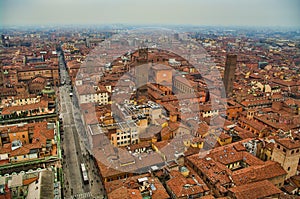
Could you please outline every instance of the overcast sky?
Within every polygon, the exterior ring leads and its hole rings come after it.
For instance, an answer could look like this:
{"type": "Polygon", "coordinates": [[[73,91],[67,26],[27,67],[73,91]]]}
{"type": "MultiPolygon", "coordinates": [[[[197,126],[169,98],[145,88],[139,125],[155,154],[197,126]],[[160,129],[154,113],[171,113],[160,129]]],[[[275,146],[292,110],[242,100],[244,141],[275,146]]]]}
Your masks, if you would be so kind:
{"type": "Polygon", "coordinates": [[[203,25],[236,25],[259,26],[296,26],[300,27],[300,0],[1,0],[0,8],[1,24],[4,25],[61,24],[107,24],[114,23],[137,24],[180,24],[203,25]]]}

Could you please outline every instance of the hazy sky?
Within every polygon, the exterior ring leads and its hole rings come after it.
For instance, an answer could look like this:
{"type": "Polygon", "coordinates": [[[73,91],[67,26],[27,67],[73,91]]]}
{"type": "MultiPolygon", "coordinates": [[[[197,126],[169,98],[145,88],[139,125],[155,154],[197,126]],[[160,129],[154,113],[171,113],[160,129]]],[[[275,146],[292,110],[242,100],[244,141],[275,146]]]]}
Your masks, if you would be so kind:
{"type": "Polygon", "coordinates": [[[1,24],[4,25],[53,24],[104,24],[115,23],[138,24],[181,24],[204,25],[229,25],[284,26],[296,26],[300,27],[300,0],[0,0],[0,8],[1,24]]]}

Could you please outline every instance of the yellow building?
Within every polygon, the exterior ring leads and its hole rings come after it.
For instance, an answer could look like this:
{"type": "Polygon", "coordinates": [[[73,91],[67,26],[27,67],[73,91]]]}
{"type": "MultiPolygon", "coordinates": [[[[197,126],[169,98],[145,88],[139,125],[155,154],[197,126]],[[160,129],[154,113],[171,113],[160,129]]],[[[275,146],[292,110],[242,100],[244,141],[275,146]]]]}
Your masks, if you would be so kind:
{"type": "Polygon", "coordinates": [[[204,139],[200,137],[195,137],[191,140],[188,140],[190,139],[184,141],[184,145],[188,147],[197,148],[202,149],[204,144],[204,139]]]}
{"type": "Polygon", "coordinates": [[[217,140],[218,142],[221,146],[222,146],[232,143],[232,137],[229,135],[223,132],[218,136],[217,140]]]}

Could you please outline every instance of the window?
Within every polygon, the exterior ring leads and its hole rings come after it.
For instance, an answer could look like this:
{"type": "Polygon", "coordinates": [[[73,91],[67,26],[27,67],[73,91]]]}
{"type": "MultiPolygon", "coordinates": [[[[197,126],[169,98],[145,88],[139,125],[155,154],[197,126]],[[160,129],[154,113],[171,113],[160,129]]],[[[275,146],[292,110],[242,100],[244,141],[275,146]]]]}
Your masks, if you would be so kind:
{"type": "Polygon", "coordinates": [[[294,154],[294,150],[293,151],[292,149],[291,154],[294,154]]]}
{"type": "Polygon", "coordinates": [[[283,148],[283,152],[286,152],[286,150],[287,149],[283,148]]]}
{"type": "Polygon", "coordinates": [[[287,170],[290,171],[290,167],[288,167],[287,170]]]}
{"type": "Polygon", "coordinates": [[[22,138],[25,138],[25,135],[22,135],[22,138]]]}

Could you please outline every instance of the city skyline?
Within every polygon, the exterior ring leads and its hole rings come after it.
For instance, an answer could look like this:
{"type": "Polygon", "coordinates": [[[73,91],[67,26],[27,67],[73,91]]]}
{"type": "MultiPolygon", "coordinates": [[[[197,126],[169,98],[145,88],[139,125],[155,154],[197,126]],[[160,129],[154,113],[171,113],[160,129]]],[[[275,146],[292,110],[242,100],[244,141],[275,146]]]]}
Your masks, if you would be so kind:
{"type": "Polygon", "coordinates": [[[56,0],[52,1],[45,1],[29,0],[25,1],[15,0],[10,1],[1,0],[1,22],[2,26],[9,25],[26,25],[79,24],[112,24],[116,23],[133,24],[160,24],[181,25],[179,24],[192,25],[235,26],[268,26],[291,27],[300,27],[299,17],[300,17],[298,10],[300,2],[293,0],[284,1],[276,0],[275,1],[269,0],[240,1],[234,0],[223,1],[219,0],[207,1],[202,0],[198,1],[193,0],[181,1],[172,1],[168,0],[162,1],[155,0],[151,1],[137,1],[133,0],[121,1],[122,0],[106,1],[87,0],[85,1],[77,0],[73,1],[67,0],[60,1],[56,0]]]}
{"type": "MultiPolygon", "coordinates": [[[[300,194],[300,53],[299,27],[279,27],[237,26],[190,25],[186,24],[169,25],[161,23],[155,28],[148,24],[127,24],[139,22],[128,19],[123,23],[89,24],[84,22],[92,16],[83,17],[80,25],[74,23],[83,16],[73,4],[64,1],[61,9],[57,9],[42,0],[44,6],[31,0],[17,3],[18,9],[11,5],[3,15],[21,19],[24,25],[1,26],[0,53],[0,198],[93,198],[97,199],[142,198],[162,199],[195,198],[213,199],[218,198],[238,199],[253,198],[298,198],[300,194]],[[26,25],[26,21],[33,23],[29,16],[42,16],[34,18],[45,24],[26,25]],[[54,13],[55,24],[46,21],[48,13],[54,13]],[[72,25],[69,19],[75,19],[72,25]]],[[[233,8],[228,5],[224,10],[234,16],[233,8]]],[[[140,15],[140,20],[154,20],[140,15]]],[[[89,13],[97,13],[92,8],[88,6],[89,13]]],[[[165,7],[153,0],[154,6],[165,7]]],[[[176,3],[172,8],[185,8],[176,3]]],[[[88,5],[95,0],[85,0],[88,5]]],[[[118,19],[115,15],[110,21],[118,19]]]]}

